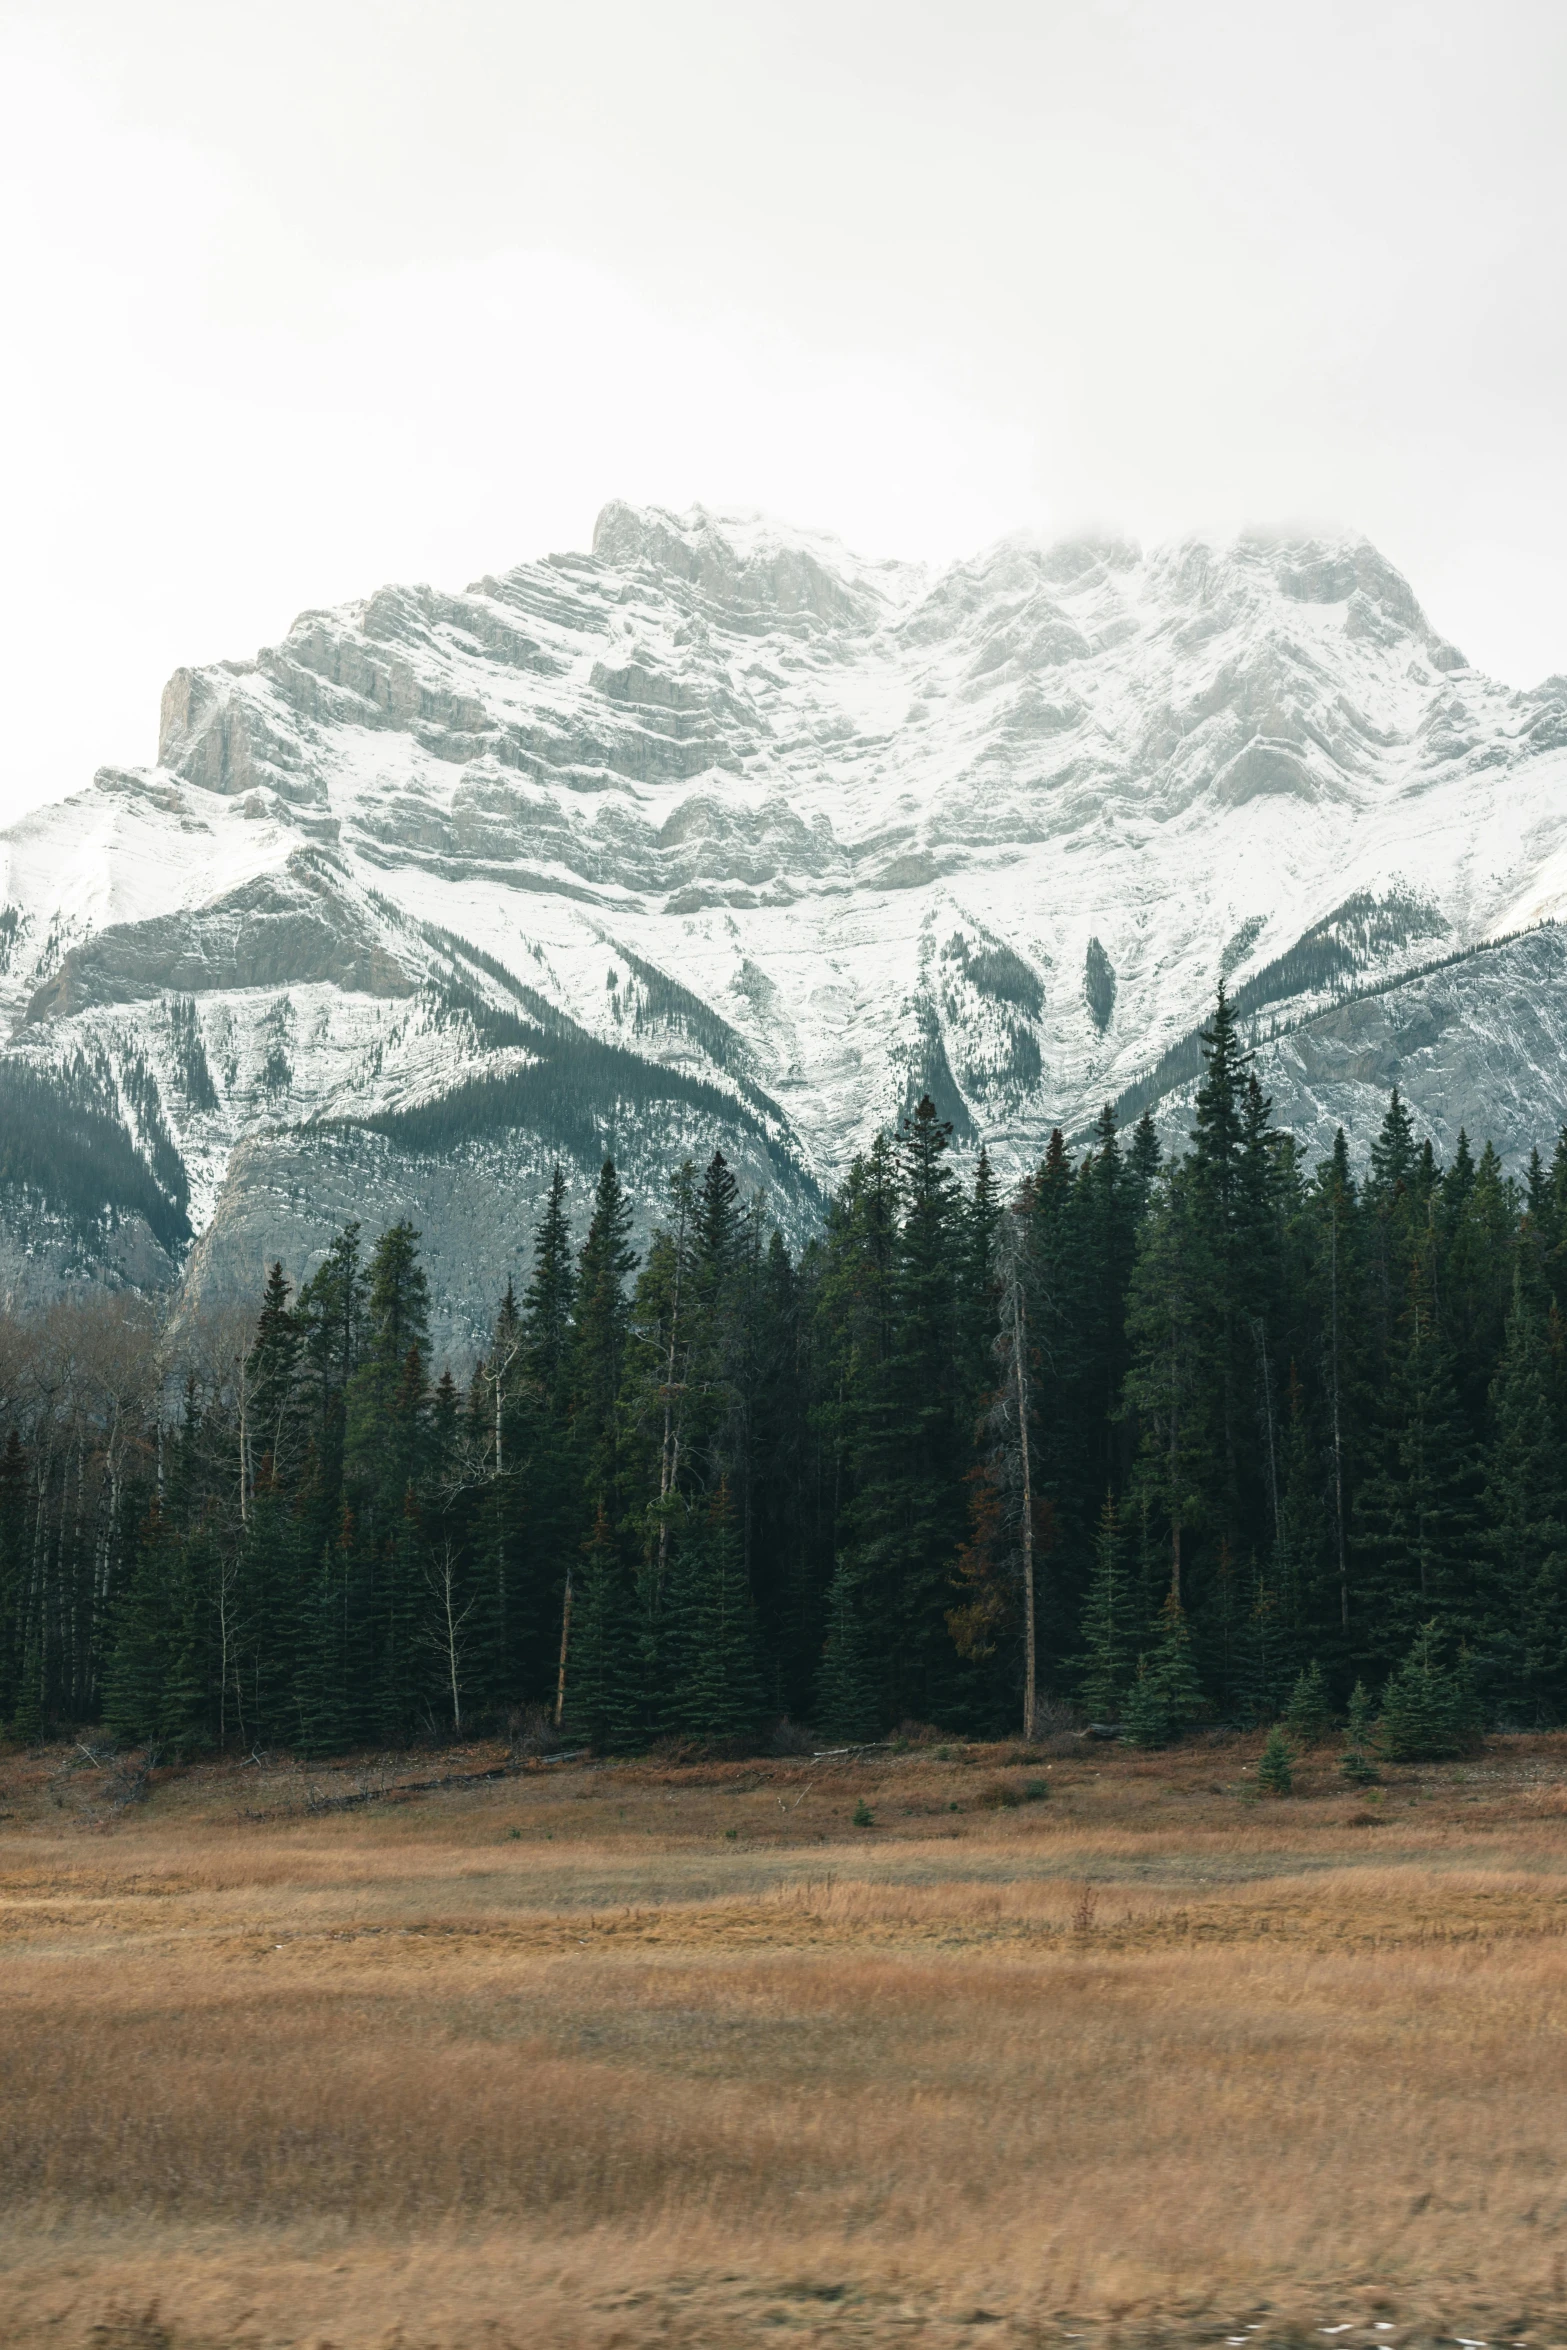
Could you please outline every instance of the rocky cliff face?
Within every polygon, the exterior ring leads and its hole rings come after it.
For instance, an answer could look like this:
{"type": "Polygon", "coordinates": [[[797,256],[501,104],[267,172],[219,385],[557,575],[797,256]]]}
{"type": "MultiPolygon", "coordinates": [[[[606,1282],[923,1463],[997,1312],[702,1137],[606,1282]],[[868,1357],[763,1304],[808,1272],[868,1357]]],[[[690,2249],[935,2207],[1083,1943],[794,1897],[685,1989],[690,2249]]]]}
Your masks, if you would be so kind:
{"type": "Polygon", "coordinates": [[[1223,975],[1249,1018],[1282,1113],[1321,1144],[1341,1116],[1365,1125],[1395,1078],[1443,1141],[1463,1122],[1516,1151],[1567,1115],[1562,951],[1549,923],[1567,889],[1567,678],[1518,695],[1477,674],[1431,630],[1407,584],[1365,542],[1253,538],[1144,552],[1120,541],[1008,542],[935,578],[751,521],[608,507],[589,553],[529,564],[456,595],[403,587],[300,620],[257,660],[177,673],[165,690],[156,769],[101,772],[85,792],[0,834],[1,1292],[34,1293],[67,1276],[253,1286],[264,1251],[304,1269],[334,1218],[414,1213],[454,1300],[451,1344],[484,1325],[505,1275],[525,1262],[539,1180],[558,1156],[583,1186],[608,1145],[651,1200],[673,1159],[720,1144],[798,1234],[859,1146],[921,1089],[1010,1172],[1035,1159],[1052,1124],[1080,1131],[1108,1098],[1178,1118],[1195,1067],[1194,1033],[1223,975]]]}

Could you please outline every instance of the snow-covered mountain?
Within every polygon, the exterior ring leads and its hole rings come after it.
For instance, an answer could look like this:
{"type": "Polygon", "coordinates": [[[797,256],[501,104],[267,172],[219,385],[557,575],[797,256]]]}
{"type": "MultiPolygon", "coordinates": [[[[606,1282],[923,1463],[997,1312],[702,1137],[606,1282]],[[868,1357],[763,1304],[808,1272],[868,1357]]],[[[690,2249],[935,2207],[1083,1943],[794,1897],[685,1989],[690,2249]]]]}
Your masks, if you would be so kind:
{"type": "Polygon", "coordinates": [[[649,1198],[673,1159],[720,1144],[798,1232],[869,1135],[923,1088],[1009,1171],[1034,1161],[1053,1123],[1080,1132],[1106,1100],[1174,1105],[1191,1084],[1195,1031],[1223,974],[1255,1029],[1281,1113],[1321,1147],[1341,1116],[1363,1128],[1394,1078],[1444,1144],[1462,1120],[1516,1152],[1567,1115],[1567,935],[1549,927],[1567,894],[1567,677],[1519,694],[1480,675],[1433,632],[1405,581],[1364,540],[1247,536],[1230,545],[1010,540],[941,574],[854,558],[833,539],[695,510],[683,516],[610,505],[589,554],[533,562],[455,595],[404,587],[300,618],[280,646],[170,680],[153,770],[102,770],[87,790],[0,833],[0,998],[11,1032],[0,1062],[0,1294],[35,1293],[80,1272],[212,1290],[256,1282],[263,1252],[303,1269],[333,1223],[413,1212],[464,1335],[526,1255],[539,1184],[558,1155],[584,1187],[608,1143],[649,1198]]]}

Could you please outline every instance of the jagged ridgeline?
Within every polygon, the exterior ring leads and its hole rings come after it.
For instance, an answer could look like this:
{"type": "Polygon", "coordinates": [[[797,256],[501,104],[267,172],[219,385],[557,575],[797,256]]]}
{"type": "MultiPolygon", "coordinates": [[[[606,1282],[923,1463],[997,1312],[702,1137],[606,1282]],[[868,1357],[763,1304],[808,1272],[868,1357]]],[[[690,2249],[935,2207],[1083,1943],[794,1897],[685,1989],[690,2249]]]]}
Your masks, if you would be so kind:
{"type": "MultiPolygon", "coordinates": [[[[1357,1158],[1344,1134],[1314,1163],[1276,1123],[1233,1005],[1221,995],[1201,1042],[1188,1148],[1166,1153],[1149,1114],[1123,1134],[1109,1108],[1079,1151],[1056,1132],[1021,1185],[959,1163],[952,1128],[926,1096],[851,1163],[813,1239],[798,1250],[718,1150],[678,1165],[641,1240],[617,1165],[604,1159],[578,1213],[563,1165],[545,1179],[524,1279],[499,1277],[478,1357],[440,1363],[432,1266],[413,1223],[346,1221],[299,1287],[276,1261],[237,1321],[162,1329],[144,1305],[99,1293],[8,1324],[0,1409],[0,1718],[22,1737],[93,1721],[167,1757],[271,1745],[312,1753],[513,1724],[623,1754],[665,1742],[735,1752],[812,1727],[836,1742],[880,1738],[912,1723],[975,1736],[1034,1730],[1052,1707],[1158,1746],[1204,1723],[1276,1724],[1269,1782],[1284,1793],[1300,1755],[1343,1741],[1345,1779],[1469,1748],[1492,1728],[1567,1720],[1567,1401],[1555,1343],[1567,1305],[1567,1131],[1512,1178],[1489,1143],[1440,1156],[1393,1092],[1357,1158]]],[[[478,966],[450,939],[442,1013],[532,1056],[549,1024],[462,990],[478,966]]]]}
{"type": "Polygon", "coordinates": [[[1222,978],[1289,1126],[1320,1157],[1340,1124],[1365,1137],[1395,1083],[1450,1157],[1461,1126],[1487,1133],[1516,1175],[1541,1119],[1567,1118],[1567,976],[1551,929],[1567,847],[1567,680],[1519,693],[1473,670],[1364,539],[1257,533],[1146,550],[1109,536],[1007,541],[934,575],[754,518],[608,506],[590,547],[484,577],[460,593],[399,585],[300,619],[254,658],[177,671],[164,690],[155,767],[102,770],[83,792],[0,833],[0,1106],[9,1105],[0,1186],[0,1298],[43,1301],[89,1278],[177,1294],[185,1310],[248,1294],[267,1251],[305,1280],[347,1218],[420,1224],[443,1349],[480,1343],[497,1272],[525,1276],[538,1198],[558,1157],[580,1216],[606,1150],[617,1156],[643,1245],[673,1169],[718,1147],[799,1249],[873,1136],[931,1098],[969,1170],[983,1145],[1008,1182],[1038,1163],[1054,1126],[1084,1143],[1106,1098],[1180,1136],[1200,1070],[1198,1032],[1222,978]]]}

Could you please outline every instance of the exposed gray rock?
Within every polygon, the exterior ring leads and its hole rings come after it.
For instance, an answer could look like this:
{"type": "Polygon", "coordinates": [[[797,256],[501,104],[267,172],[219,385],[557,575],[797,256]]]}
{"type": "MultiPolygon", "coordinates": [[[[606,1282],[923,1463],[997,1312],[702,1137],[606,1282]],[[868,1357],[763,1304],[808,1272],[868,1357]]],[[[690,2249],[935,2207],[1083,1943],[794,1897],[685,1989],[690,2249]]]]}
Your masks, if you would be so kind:
{"type": "Polygon", "coordinates": [[[448,1344],[473,1343],[531,1231],[533,1197],[558,1154],[581,1201],[606,1146],[625,1158],[645,1218],[679,1156],[722,1146],[797,1236],[874,1130],[928,1086],[966,1149],[984,1140],[1003,1179],[1035,1163],[1054,1124],[1084,1134],[1107,1097],[1182,1125],[1203,1022],[1222,976],[1252,1029],[1281,1114],[1321,1149],[1342,1117],[1364,1138],[1394,1077],[1444,1148],[1461,1121],[1515,1158],[1561,1116],[1560,952],[1548,921],[1567,895],[1567,681],[1516,694],[1466,667],[1386,560],[1360,538],[1277,533],[1143,550],[1108,536],[1006,540],[934,578],[762,522],[609,506],[591,548],[483,577],[461,593],[394,585],[335,611],[309,611],[255,660],[178,671],[165,691],[155,771],[104,770],[85,793],[0,835],[0,997],[13,1029],[0,1063],[14,1118],[59,1102],[62,1166],[37,1141],[0,1215],[0,1275],[14,1283],[177,1277],[198,1297],[253,1283],[264,1254],[302,1270],[339,1220],[413,1213],[452,1301],[448,1344]]]}

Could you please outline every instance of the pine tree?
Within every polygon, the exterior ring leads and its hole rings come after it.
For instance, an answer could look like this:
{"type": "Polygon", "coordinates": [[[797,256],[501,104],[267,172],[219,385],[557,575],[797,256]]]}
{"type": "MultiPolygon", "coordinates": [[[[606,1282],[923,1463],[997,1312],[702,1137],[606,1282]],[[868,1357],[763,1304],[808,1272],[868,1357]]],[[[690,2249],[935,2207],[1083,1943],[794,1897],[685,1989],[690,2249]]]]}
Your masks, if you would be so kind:
{"type": "Polygon", "coordinates": [[[566,1381],[571,1349],[572,1315],[576,1285],[566,1205],[566,1178],[557,1162],[534,1242],[534,1263],[522,1305],[526,1368],[530,1377],[557,1411],[564,1413],[567,1400],[566,1381]]]}
{"type": "Polygon", "coordinates": [[[1481,1662],[1491,1706],[1506,1718],[1531,1725],[1561,1720],[1567,1707],[1567,1480],[1550,1395],[1550,1367],[1542,1330],[1516,1270],[1501,1359],[1490,1389],[1492,1437],[1484,1502],[1485,1611],[1490,1627],[1481,1662]]]}
{"type": "Polygon", "coordinates": [[[632,1211],[622,1192],[613,1159],[606,1159],[601,1169],[589,1231],[579,1259],[569,1369],[571,1419],[591,1505],[617,1520],[621,1510],[618,1410],[629,1310],[624,1284],[637,1262],[629,1243],[632,1211]]]}
{"type": "Polygon", "coordinates": [[[1433,1619],[1420,1628],[1405,1660],[1390,1677],[1383,1698],[1380,1726],[1382,1748],[1393,1761],[1440,1759],[1467,1751],[1477,1735],[1476,1706],[1467,1664],[1443,1665],[1438,1624],[1433,1619]]]}
{"type": "Polygon", "coordinates": [[[317,1540],[329,1540],[340,1507],[347,1390],[360,1362],[366,1285],[359,1247],[360,1224],[351,1221],[335,1239],[317,1271],[301,1289],[295,1310],[302,1328],[306,1392],[310,1400],[315,1457],[311,1482],[317,1540]]]}
{"type": "Polygon", "coordinates": [[[1292,1793],[1294,1754],[1282,1730],[1276,1725],[1270,1732],[1257,1768],[1257,1785],[1265,1792],[1278,1798],[1292,1793]]]}
{"type": "Polygon", "coordinates": [[[897,1319],[887,1398],[890,1407],[888,1477],[876,1499],[873,1538],[896,1573],[889,1592],[895,1637],[893,1696],[899,1713],[938,1720],[953,1702],[953,1654],[945,1629],[952,1560],[963,1533],[962,1472],[969,1450],[969,1429],[961,1422],[951,1374],[958,1340],[958,1283],[965,1247],[963,1202],[948,1162],[952,1131],[926,1095],[899,1129],[898,1174],[901,1221],[896,1264],[897,1319]]]}
{"type": "Polygon", "coordinates": [[[1292,1680],[1297,1643],[1282,1579],[1253,1560],[1248,1608],[1240,1630],[1236,1678],[1236,1693],[1242,1718],[1253,1725],[1271,1722],[1282,1712],[1292,1680]]]}
{"type": "Polygon", "coordinates": [[[572,1735],[584,1737],[600,1754],[633,1751],[643,1738],[641,1683],[637,1652],[637,1617],[631,1580],[605,1511],[600,1504],[574,1585],[567,1670],[565,1718],[572,1735]]]}
{"type": "Polygon", "coordinates": [[[1145,1109],[1134,1131],[1128,1161],[1128,1170],[1136,1222],[1147,1213],[1161,1168],[1162,1154],[1151,1109],[1145,1109]]]}
{"type": "Polygon", "coordinates": [[[326,1545],[315,1572],[306,1585],[302,1609],[302,1629],[294,1697],[296,1736],[305,1755],[329,1755],[352,1745],[362,1731],[365,1695],[357,1668],[360,1662],[355,1636],[356,1588],[346,1544],[326,1545]]]}
{"type": "Polygon", "coordinates": [[[1419,1253],[1411,1266],[1406,1304],[1383,1405],[1380,1464],[1364,1481],[1359,1498],[1358,1546],[1362,1555],[1368,1615],[1362,1653],[1385,1660],[1406,1645],[1418,1624],[1434,1616],[1455,1623],[1463,1618],[1475,1547],[1476,1460],[1458,1407],[1450,1352],[1435,1310],[1428,1253],[1419,1253]]]}
{"type": "Polygon", "coordinates": [[[217,1680],[213,1597],[221,1567],[217,1544],[205,1527],[163,1549],[158,1561],[164,1578],[155,1735],[160,1746],[184,1760],[213,1745],[212,1697],[217,1680]]]}
{"type": "Polygon", "coordinates": [[[826,1637],[818,1679],[816,1706],[821,1729],[828,1738],[848,1743],[874,1739],[886,1724],[885,1673],[862,1570],[849,1554],[841,1556],[828,1593],[826,1637]]]}
{"type": "Polygon", "coordinates": [[[1310,1666],[1302,1670],[1295,1683],[1284,1718],[1285,1727],[1303,1748],[1309,1748],[1321,1742],[1330,1733],[1333,1718],[1330,1696],[1320,1664],[1314,1659],[1310,1666]]]}
{"type": "Polygon", "coordinates": [[[249,1478],[259,1477],[265,1461],[273,1461],[273,1477],[291,1474],[303,1435],[298,1423],[303,1398],[300,1387],[300,1361],[304,1337],[299,1318],[290,1309],[291,1288],[280,1261],[274,1261],[267,1275],[256,1333],[246,1364],[249,1478]]]}
{"type": "Polygon", "coordinates": [[[1379,1776],[1372,1758],[1374,1747],[1374,1707],[1365,1683],[1357,1680],[1349,1701],[1344,1748],[1339,1763],[1340,1773],[1354,1786],[1373,1784],[1379,1776]]]}
{"type": "Polygon", "coordinates": [[[139,1744],[157,1740],[170,1641],[166,1601],[174,1580],[179,1540],[155,1495],[138,1533],[136,1555],[113,1614],[103,1692],[103,1714],[106,1725],[119,1739],[139,1744]]]}
{"type": "Polygon", "coordinates": [[[1417,1153],[1412,1122],[1396,1085],[1392,1091],[1382,1127],[1371,1148],[1371,1183],[1374,1192],[1385,1199],[1410,1186],[1415,1174],[1417,1153]]]}
{"type": "Polygon", "coordinates": [[[13,1718],[23,1685],[26,1634],[25,1581],[28,1461],[16,1426],[9,1428],[0,1455],[0,1723],[13,1718]]]}
{"type": "Polygon", "coordinates": [[[239,1551],[234,1599],[233,1686],[235,1725],[247,1744],[285,1742],[294,1734],[293,1701],[307,1601],[307,1579],[302,1548],[303,1525],[289,1506],[274,1469],[262,1476],[239,1551]]]}
{"type": "Polygon", "coordinates": [[[678,1700],[679,1725],[690,1735],[701,1740],[742,1744],[755,1740],[762,1709],[753,1613],[744,1579],[738,1531],[727,1483],[721,1483],[708,1509],[695,1549],[694,1570],[690,1576],[685,1648],[678,1700]]]}
{"type": "Polygon", "coordinates": [[[362,1357],[347,1385],[346,1473],[360,1494],[360,1505],[377,1511],[379,1537],[391,1540],[409,1482],[420,1474],[426,1393],[423,1368],[428,1349],[429,1284],[418,1258],[419,1232],[405,1219],[382,1233],[369,1263],[362,1357]]]}
{"type": "Polygon", "coordinates": [[[1123,1714],[1126,1735],[1132,1744],[1157,1748],[1171,1743],[1203,1713],[1205,1701],[1191,1654],[1191,1641],[1184,1611],[1172,1592],[1166,1597],[1153,1642],[1140,1658],[1138,1672],[1123,1714]]]}
{"type": "Polygon", "coordinates": [[[1082,1620],[1082,1652],[1079,1670],[1079,1695],[1090,1715],[1106,1722],[1118,1721],[1136,1674],[1142,1635],[1134,1576],[1127,1561],[1125,1536],[1113,1489],[1107,1489],[1095,1533],[1093,1570],[1082,1620]]]}
{"type": "MultiPolygon", "coordinates": [[[[505,1577],[503,1684],[508,1695],[539,1701],[553,1697],[568,1575],[587,1530],[581,1457],[570,1415],[576,1276],[565,1204],[566,1180],[557,1165],[535,1240],[533,1268],[521,1307],[523,1379],[501,1374],[502,1458],[505,1468],[491,1499],[505,1577]]],[[[491,1360],[500,1365],[503,1342],[499,1329],[491,1360]]]]}

